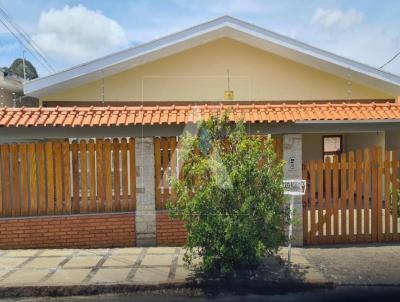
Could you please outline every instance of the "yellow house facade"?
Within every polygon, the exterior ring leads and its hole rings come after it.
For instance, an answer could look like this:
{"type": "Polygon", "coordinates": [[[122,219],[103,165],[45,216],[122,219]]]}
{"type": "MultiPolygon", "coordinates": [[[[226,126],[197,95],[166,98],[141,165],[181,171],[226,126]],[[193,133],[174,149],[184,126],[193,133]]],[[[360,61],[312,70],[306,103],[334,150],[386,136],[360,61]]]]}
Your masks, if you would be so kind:
{"type": "Polygon", "coordinates": [[[140,66],[75,87],[62,90],[57,93],[45,95],[41,98],[42,102],[97,102],[101,101],[128,102],[220,102],[224,97],[224,90],[234,90],[234,100],[247,102],[258,101],[323,101],[346,100],[386,100],[395,98],[392,94],[357,83],[352,79],[350,69],[346,78],[340,77],[282,57],[229,38],[222,38],[140,66]]]}

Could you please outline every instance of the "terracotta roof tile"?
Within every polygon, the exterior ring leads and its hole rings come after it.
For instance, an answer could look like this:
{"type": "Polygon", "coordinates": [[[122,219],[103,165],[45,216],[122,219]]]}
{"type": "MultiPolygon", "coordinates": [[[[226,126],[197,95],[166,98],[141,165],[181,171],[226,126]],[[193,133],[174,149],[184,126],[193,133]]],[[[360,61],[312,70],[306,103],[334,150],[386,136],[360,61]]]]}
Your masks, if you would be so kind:
{"type": "Polygon", "coordinates": [[[48,126],[73,127],[96,126],[131,125],[176,124],[195,122],[216,115],[220,115],[227,110],[230,121],[236,121],[242,119],[246,122],[256,123],[261,122],[280,122],[354,120],[358,121],[400,119],[400,103],[324,103],[273,104],[242,104],[188,105],[156,106],[87,107],[17,108],[0,107],[0,127],[25,127],[48,126]]]}

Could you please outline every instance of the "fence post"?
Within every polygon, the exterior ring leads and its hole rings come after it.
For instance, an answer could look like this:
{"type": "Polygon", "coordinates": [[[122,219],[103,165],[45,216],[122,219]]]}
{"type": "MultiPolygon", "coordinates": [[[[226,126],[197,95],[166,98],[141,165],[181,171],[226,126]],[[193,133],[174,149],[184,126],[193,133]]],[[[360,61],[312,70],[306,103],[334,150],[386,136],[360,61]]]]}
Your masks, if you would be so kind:
{"type": "Polygon", "coordinates": [[[154,246],[156,243],[156,223],[155,190],[155,173],[154,150],[153,137],[146,137],[144,138],[136,138],[135,141],[136,181],[137,202],[136,205],[136,246],[154,246]]]}
{"type": "MultiPolygon", "coordinates": [[[[302,179],[302,134],[287,134],[283,136],[283,159],[286,163],[284,170],[284,179],[302,179]]],[[[294,225],[293,232],[293,246],[303,246],[303,208],[302,197],[300,196],[294,198],[294,211],[296,224],[294,225]]]]}

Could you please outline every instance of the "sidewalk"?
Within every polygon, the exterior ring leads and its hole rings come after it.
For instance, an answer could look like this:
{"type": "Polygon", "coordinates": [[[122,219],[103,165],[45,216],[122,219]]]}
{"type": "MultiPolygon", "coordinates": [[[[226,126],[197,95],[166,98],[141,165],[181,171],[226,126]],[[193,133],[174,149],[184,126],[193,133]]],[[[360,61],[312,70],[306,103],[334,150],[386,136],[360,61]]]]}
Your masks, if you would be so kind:
{"type": "MultiPolygon", "coordinates": [[[[35,296],[43,296],[52,295],[56,296],[97,293],[145,290],[157,290],[201,287],[210,290],[215,287],[224,288],[232,287],[235,291],[237,288],[262,290],[290,288],[310,288],[310,284],[316,287],[324,286],[326,282],[322,275],[318,273],[296,249],[292,252],[294,263],[290,273],[286,264],[278,257],[267,257],[263,264],[255,271],[245,271],[236,278],[233,283],[226,283],[222,280],[204,280],[185,267],[183,261],[184,249],[177,247],[151,247],[147,248],[84,249],[4,250],[0,252],[0,297],[35,296]]],[[[281,249],[282,259],[287,253],[286,249],[281,249]]]]}
{"type": "Polygon", "coordinates": [[[33,285],[37,286],[46,285],[72,285],[108,283],[108,284],[137,283],[155,284],[169,282],[183,281],[190,276],[190,271],[183,266],[183,250],[179,248],[118,248],[114,249],[69,249],[47,250],[13,250],[0,252],[0,286],[24,286],[33,285]]]}
{"type": "Polygon", "coordinates": [[[185,267],[183,260],[184,249],[177,247],[126,248],[104,249],[64,249],[20,250],[0,250],[0,297],[23,296],[65,295],[144,290],[154,290],[201,287],[223,287],[227,285],[236,290],[237,287],[268,290],[273,288],[299,290],[309,288],[343,285],[400,285],[400,245],[361,245],[356,247],[336,246],[312,248],[292,248],[292,266],[287,266],[287,248],[281,248],[277,256],[266,257],[264,262],[257,270],[239,272],[233,283],[224,283],[219,280],[204,280],[185,267]]]}

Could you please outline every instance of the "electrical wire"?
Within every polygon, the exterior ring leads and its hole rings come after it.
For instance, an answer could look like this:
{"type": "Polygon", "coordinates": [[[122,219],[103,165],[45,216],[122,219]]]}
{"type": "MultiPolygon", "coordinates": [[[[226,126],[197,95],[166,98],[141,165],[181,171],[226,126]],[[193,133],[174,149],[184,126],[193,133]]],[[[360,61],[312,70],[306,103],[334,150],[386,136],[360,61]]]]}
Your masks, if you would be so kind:
{"type": "Polygon", "coordinates": [[[5,11],[5,9],[0,6],[0,12],[9,23],[23,38],[35,51],[48,66],[49,67],[54,71],[55,71],[53,67],[44,55],[43,52],[37,43],[30,37],[28,33],[27,33],[15,22],[13,20],[9,14],[5,11]]]}
{"type": "Polygon", "coordinates": [[[22,28],[18,26],[0,5],[0,21],[5,27],[17,40],[21,45],[24,48],[42,64],[48,71],[53,72],[57,71],[54,68],[47,59],[42,52],[40,48],[26,32],[22,30],[22,28]]]}
{"type": "Polygon", "coordinates": [[[384,67],[393,61],[400,55],[400,51],[398,52],[389,60],[381,66],[380,65],[379,69],[385,68],[384,67]]]}

